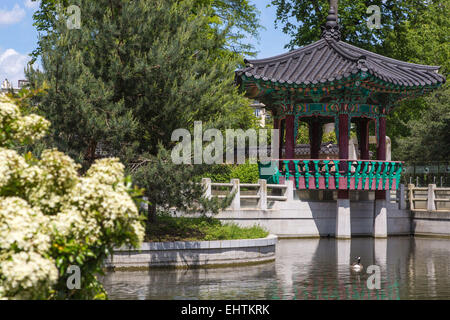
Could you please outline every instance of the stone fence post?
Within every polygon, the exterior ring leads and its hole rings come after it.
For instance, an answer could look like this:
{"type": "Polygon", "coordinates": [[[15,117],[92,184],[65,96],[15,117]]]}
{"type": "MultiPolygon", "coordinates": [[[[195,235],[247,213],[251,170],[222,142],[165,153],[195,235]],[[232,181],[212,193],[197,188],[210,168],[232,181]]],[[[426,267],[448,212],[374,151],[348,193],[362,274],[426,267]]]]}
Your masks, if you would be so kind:
{"type": "Polygon", "coordinates": [[[258,193],[259,197],[258,204],[258,209],[265,210],[267,210],[267,181],[264,179],[260,179],[259,181],[258,179],[259,189],[258,193]]]}
{"type": "Polygon", "coordinates": [[[398,190],[397,189],[398,203],[398,209],[401,210],[405,210],[406,208],[406,203],[405,190],[405,186],[404,184],[400,184],[398,190]]]}
{"type": "Polygon", "coordinates": [[[204,188],[204,195],[205,199],[211,199],[212,197],[212,192],[211,179],[209,178],[202,178],[202,184],[204,188]]]}
{"type": "Polygon", "coordinates": [[[234,210],[240,210],[240,183],[239,179],[232,179],[231,182],[233,185],[231,191],[231,193],[235,193],[235,196],[231,204],[231,209],[234,210]]]}
{"type": "Polygon", "coordinates": [[[287,198],[287,202],[293,201],[294,199],[293,192],[294,194],[294,182],[291,180],[286,180],[285,183],[287,187],[286,187],[284,196],[287,198]]]}
{"type": "Polygon", "coordinates": [[[412,212],[415,208],[414,207],[414,200],[413,202],[414,195],[414,191],[415,185],[413,184],[408,184],[408,188],[409,202],[410,208],[409,208],[412,212]]]}
{"type": "Polygon", "coordinates": [[[427,205],[427,210],[430,211],[436,211],[435,198],[435,193],[436,185],[434,184],[429,184],[428,188],[427,205]]]}

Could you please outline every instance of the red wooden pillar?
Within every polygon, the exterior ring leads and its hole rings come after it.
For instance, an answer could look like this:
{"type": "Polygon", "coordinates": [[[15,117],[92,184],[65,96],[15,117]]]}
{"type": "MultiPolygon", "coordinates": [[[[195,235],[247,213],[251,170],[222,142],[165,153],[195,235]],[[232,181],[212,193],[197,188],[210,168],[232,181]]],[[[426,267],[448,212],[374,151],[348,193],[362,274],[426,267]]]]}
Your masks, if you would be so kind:
{"type": "Polygon", "coordinates": [[[319,159],[319,155],[320,151],[322,134],[321,129],[321,125],[320,121],[316,120],[313,120],[310,124],[311,127],[309,131],[310,133],[310,153],[311,159],[319,159]]]}
{"type": "MultiPolygon", "coordinates": [[[[285,157],[285,155],[283,153],[283,148],[285,144],[284,142],[285,136],[285,119],[280,119],[280,136],[279,153],[280,159],[286,158],[285,157]]],[[[280,172],[283,168],[283,164],[281,160],[279,163],[279,166],[280,172]]]]}
{"type": "Polygon", "coordinates": [[[294,115],[288,115],[287,114],[285,123],[286,127],[286,143],[286,158],[289,159],[293,159],[294,157],[295,140],[294,133],[294,115]]]}
{"type": "Polygon", "coordinates": [[[369,160],[369,129],[370,119],[365,118],[361,118],[359,122],[359,127],[358,125],[359,133],[358,131],[359,137],[360,160],[369,160]]]}
{"type": "MultiPolygon", "coordinates": [[[[348,114],[340,114],[339,117],[339,159],[347,160],[349,156],[349,132],[350,128],[349,127],[348,114]]],[[[338,199],[349,199],[349,190],[338,190],[338,199]]],[[[340,164],[340,171],[346,173],[347,171],[347,162],[340,164]]]]}
{"type": "MultiPolygon", "coordinates": [[[[295,119],[294,115],[287,115],[286,118],[285,122],[286,128],[286,137],[285,141],[286,159],[294,159],[295,153],[295,146],[294,125],[295,119]]],[[[293,166],[288,167],[292,170],[293,166]]]]}
{"type": "MultiPolygon", "coordinates": [[[[384,117],[380,117],[379,120],[378,138],[377,155],[377,160],[382,161],[386,161],[386,118],[384,117]]],[[[385,200],[386,198],[386,191],[381,190],[375,192],[375,199],[378,200],[385,200]]],[[[384,168],[381,169],[384,170],[384,168]]]]}

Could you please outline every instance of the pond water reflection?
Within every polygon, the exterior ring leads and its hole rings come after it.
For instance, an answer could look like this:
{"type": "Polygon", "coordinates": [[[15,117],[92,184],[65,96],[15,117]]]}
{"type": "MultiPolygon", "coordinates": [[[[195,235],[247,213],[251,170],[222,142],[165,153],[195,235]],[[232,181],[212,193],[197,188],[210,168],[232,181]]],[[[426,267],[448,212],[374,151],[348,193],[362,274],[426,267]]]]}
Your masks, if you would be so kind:
{"type": "Polygon", "coordinates": [[[277,299],[450,299],[450,240],[406,237],[394,237],[386,240],[377,240],[370,238],[355,238],[351,240],[313,239],[278,240],[276,262],[254,266],[213,269],[181,270],[153,270],[142,272],[108,272],[102,281],[111,299],[277,299]],[[366,283],[369,276],[366,272],[356,273],[350,270],[350,265],[359,255],[364,268],[370,265],[378,265],[381,270],[381,290],[368,290],[366,283]]]}

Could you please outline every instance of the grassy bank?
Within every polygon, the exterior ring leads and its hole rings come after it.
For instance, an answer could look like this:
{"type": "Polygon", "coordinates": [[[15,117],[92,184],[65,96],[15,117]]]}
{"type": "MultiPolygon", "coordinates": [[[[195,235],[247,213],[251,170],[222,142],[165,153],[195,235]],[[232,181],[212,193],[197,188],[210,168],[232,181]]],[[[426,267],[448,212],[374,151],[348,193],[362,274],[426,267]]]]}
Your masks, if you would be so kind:
{"type": "Polygon", "coordinates": [[[222,224],[219,220],[207,218],[196,218],[174,217],[163,215],[159,215],[156,223],[147,226],[146,238],[145,241],[150,242],[183,241],[202,241],[219,240],[252,239],[267,237],[269,233],[261,227],[257,226],[245,228],[240,227],[234,224],[222,224]]]}

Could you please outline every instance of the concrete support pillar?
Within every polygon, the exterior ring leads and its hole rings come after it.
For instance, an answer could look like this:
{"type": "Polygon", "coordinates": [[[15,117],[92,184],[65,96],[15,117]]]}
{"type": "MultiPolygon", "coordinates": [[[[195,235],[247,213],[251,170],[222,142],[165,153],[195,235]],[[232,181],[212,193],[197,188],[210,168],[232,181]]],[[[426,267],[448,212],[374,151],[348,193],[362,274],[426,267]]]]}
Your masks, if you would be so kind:
{"type": "Polygon", "coordinates": [[[404,210],[407,208],[406,205],[406,201],[405,186],[404,184],[400,184],[398,189],[397,192],[398,202],[398,206],[399,210],[404,210]]]}
{"type": "Polygon", "coordinates": [[[428,187],[427,206],[427,210],[430,211],[436,211],[435,198],[435,193],[436,185],[434,184],[430,184],[428,187]]]}
{"type": "Polygon", "coordinates": [[[338,239],[351,239],[351,226],[350,203],[350,199],[339,199],[338,197],[337,202],[336,228],[335,237],[338,239]]]}
{"type": "Polygon", "coordinates": [[[204,188],[204,195],[205,199],[210,199],[212,198],[212,194],[211,179],[209,178],[202,178],[202,184],[204,188]]]}
{"type": "Polygon", "coordinates": [[[267,181],[263,179],[261,179],[258,181],[259,185],[259,189],[258,193],[259,197],[258,205],[258,209],[265,210],[267,210],[267,181]]]}
{"type": "MultiPolygon", "coordinates": [[[[387,238],[387,214],[386,199],[376,199],[374,205],[374,217],[373,232],[373,236],[376,238],[387,238]]],[[[382,191],[384,194],[386,198],[386,191],[382,191]]]]}
{"type": "Polygon", "coordinates": [[[236,194],[231,204],[231,209],[234,210],[240,210],[240,183],[239,179],[232,179],[231,182],[233,184],[231,192],[236,194]]]}

